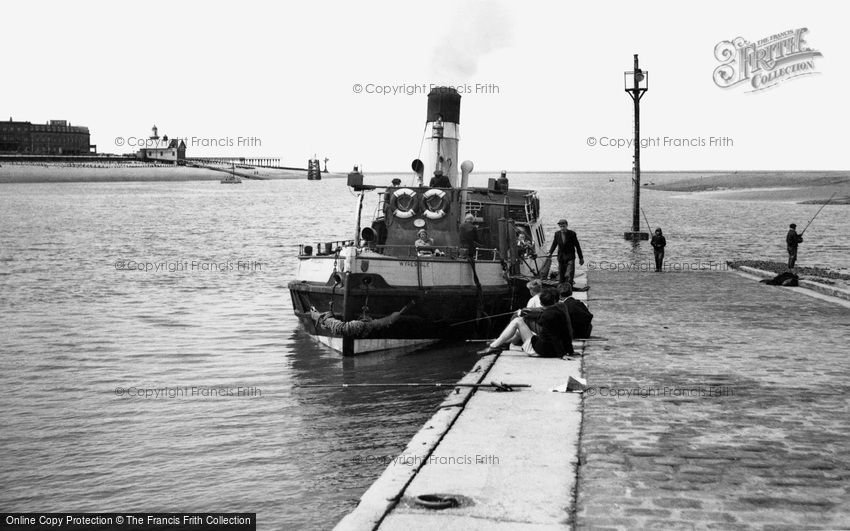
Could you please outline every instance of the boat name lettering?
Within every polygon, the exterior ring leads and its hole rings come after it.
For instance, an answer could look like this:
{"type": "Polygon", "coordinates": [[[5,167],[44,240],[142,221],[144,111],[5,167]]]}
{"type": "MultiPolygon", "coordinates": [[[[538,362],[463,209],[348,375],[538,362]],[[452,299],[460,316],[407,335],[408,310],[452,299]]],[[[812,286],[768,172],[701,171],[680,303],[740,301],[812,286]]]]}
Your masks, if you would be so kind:
{"type": "Polygon", "coordinates": [[[428,262],[406,261],[399,261],[399,266],[417,267],[418,264],[421,264],[422,267],[431,267],[431,264],[428,262]]]}

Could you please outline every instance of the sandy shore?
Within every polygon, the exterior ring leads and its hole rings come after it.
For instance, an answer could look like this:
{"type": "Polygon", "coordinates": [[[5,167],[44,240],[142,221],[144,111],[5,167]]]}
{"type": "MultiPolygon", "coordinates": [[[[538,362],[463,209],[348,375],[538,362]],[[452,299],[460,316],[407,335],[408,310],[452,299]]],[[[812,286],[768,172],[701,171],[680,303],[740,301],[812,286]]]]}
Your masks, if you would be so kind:
{"type": "MultiPolygon", "coordinates": [[[[86,182],[170,181],[220,180],[230,171],[229,167],[222,166],[215,168],[167,165],[147,166],[135,164],[112,164],[71,166],[58,164],[32,164],[28,165],[0,162],[0,183],[86,182]]],[[[253,169],[237,168],[236,173],[244,178],[255,179],[306,179],[306,171],[269,169],[257,167],[253,169]]],[[[343,174],[327,173],[322,178],[342,178],[343,174]]]]}
{"type": "Polygon", "coordinates": [[[720,199],[743,200],[789,201],[797,203],[820,204],[825,202],[834,194],[831,204],[850,204],[850,172],[736,172],[692,177],[656,185],[647,186],[647,189],[683,192],[699,192],[710,198],[720,199]]]}

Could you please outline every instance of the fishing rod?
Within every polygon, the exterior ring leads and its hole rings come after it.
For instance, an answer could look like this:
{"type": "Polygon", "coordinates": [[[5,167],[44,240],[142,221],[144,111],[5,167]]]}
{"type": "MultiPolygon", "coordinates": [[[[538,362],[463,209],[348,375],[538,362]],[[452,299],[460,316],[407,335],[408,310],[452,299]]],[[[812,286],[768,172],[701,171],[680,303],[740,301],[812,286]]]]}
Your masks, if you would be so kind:
{"type": "Polygon", "coordinates": [[[650,235],[652,235],[652,229],[650,225],[647,217],[642,207],[641,210],[647,225],[649,232],[650,235]]]}
{"type": "Polygon", "coordinates": [[[821,206],[816,213],[811,219],[803,230],[800,234],[800,236],[802,236],[810,225],[823,209],[826,205],[827,206],[838,192],[836,192],[832,194],[832,195],[828,200],[828,201],[821,206]]]}
{"type": "Polygon", "coordinates": [[[450,327],[477,321],[487,319],[504,316],[513,314],[517,311],[515,310],[508,312],[497,314],[476,318],[450,324],[450,327]]]}
{"type": "Polygon", "coordinates": [[[330,384],[305,384],[299,385],[296,387],[315,388],[371,388],[394,387],[440,387],[453,388],[457,387],[474,388],[530,388],[531,384],[516,384],[492,381],[489,383],[449,383],[433,382],[429,383],[425,382],[405,383],[401,382],[391,383],[372,383],[330,384]]]}
{"type": "MultiPolygon", "coordinates": [[[[608,338],[602,337],[593,336],[588,338],[573,338],[573,341],[608,341],[608,338]]],[[[485,342],[492,342],[492,339],[468,339],[464,341],[468,343],[485,342]]]]}

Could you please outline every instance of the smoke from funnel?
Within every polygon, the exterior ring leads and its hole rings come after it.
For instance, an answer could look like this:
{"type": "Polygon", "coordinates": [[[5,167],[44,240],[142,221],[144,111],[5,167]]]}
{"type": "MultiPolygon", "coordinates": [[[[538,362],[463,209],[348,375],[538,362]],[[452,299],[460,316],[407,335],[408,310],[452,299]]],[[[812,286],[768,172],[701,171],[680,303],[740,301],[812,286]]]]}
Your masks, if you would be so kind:
{"type": "Polygon", "coordinates": [[[451,23],[441,36],[432,58],[431,70],[438,80],[450,82],[471,77],[477,72],[480,59],[487,54],[510,45],[512,38],[512,28],[509,14],[503,5],[489,2],[463,2],[460,6],[451,23]]]}

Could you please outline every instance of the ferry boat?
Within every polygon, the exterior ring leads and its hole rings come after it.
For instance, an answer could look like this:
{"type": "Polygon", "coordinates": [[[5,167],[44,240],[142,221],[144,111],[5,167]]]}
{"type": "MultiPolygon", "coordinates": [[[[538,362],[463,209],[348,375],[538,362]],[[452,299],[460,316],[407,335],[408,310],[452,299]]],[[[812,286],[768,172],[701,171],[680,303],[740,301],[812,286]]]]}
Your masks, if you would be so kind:
{"type": "Polygon", "coordinates": [[[357,219],[351,232],[357,238],[300,246],[296,279],[288,284],[295,313],[306,331],[322,343],[349,356],[379,350],[420,347],[442,340],[482,339],[495,337],[511,318],[510,312],[525,305],[529,297],[526,283],[533,278],[547,278],[549,260],[543,261],[545,238],[536,190],[512,189],[506,174],[490,179],[487,187],[467,186],[473,163],[467,160],[458,166],[458,141],[461,96],[452,88],[436,87],[429,93],[425,134],[425,161],[413,160],[412,186],[376,186],[363,184],[363,175],[357,168],[348,175],[348,184],[358,195],[357,219]],[[362,216],[364,194],[378,193],[375,217],[367,223],[362,216]],[[469,233],[467,220],[470,216],[477,230],[476,244],[461,241],[461,232],[469,233]],[[418,232],[427,230],[426,242],[418,232]]]}

